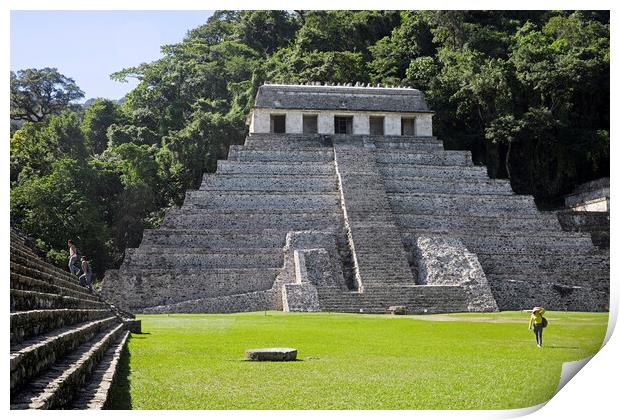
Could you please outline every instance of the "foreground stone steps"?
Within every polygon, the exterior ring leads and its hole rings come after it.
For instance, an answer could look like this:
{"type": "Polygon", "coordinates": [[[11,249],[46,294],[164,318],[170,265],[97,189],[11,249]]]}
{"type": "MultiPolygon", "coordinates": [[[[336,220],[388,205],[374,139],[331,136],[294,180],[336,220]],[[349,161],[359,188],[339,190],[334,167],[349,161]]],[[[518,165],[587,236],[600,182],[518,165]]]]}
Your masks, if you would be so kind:
{"type": "Polygon", "coordinates": [[[335,175],[335,170],[333,162],[328,163],[316,162],[248,162],[224,160],[219,160],[217,164],[217,169],[216,173],[219,175],[227,174],[248,175],[254,174],[271,175],[295,175],[318,176],[331,176],[335,175]]]}
{"type": "Polygon", "coordinates": [[[10,385],[11,409],[33,409],[68,408],[78,389],[86,383],[93,369],[106,369],[115,368],[116,364],[106,359],[105,364],[100,365],[101,356],[108,352],[110,343],[121,333],[127,335],[124,318],[133,316],[119,310],[85,288],[79,285],[77,277],[42,260],[28,244],[32,242],[23,237],[11,228],[10,281],[10,385]]]}
{"type": "Polygon", "coordinates": [[[79,347],[48,370],[45,374],[30,382],[24,391],[11,398],[11,409],[51,409],[66,408],[72,402],[75,392],[88,381],[89,376],[104,356],[110,345],[118,341],[124,333],[123,324],[118,324],[112,328],[96,336],[79,347]]]}
{"type": "Polygon", "coordinates": [[[11,346],[10,352],[11,390],[11,396],[29,380],[51,366],[58,360],[95,336],[118,322],[117,317],[108,317],[102,319],[71,325],[11,346]]]}
{"type": "Polygon", "coordinates": [[[23,251],[14,247],[10,247],[10,259],[12,263],[14,262],[20,265],[37,270],[38,271],[53,276],[59,280],[69,284],[75,284],[78,280],[76,276],[72,275],[67,271],[65,271],[51,264],[41,260],[35,254],[23,251]]]}
{"type": "Polygon", "coordinates": [[[11,311],[24,311],[40,309],[61,309],[65,308],[78,309],[106,309],[109,307],[104,303],[93,298],[87,299],[79,298],[50,293],[43,293],[35,291],[26,290],[10,289],[10,307],[11,311]]]}
{"type": "Polygon", "coordinates": [[[36,274],[37,277],[50,282],[70,289],[83,290],[79,284],[78,276],[71,275],[68,271],[66,272],[56,267],[47,265],[47,263],[42,263],[38,260],[29,257],[25,258],[17,253],[13,252],[10,256],[11,267],[12,271],[27,275],[36,274]]]}
{"type": "Polygon", "coordinates": [[[92,372],[90,380],[80,388],[70,406],[73,409],[91,409],[105,409],[111,389],[118,372],[117,368],[129,337],[129,331],[125,331],[113,344],[109,346],[101,361],[92,372]]]}
{"type": "Polygon", "coordinates": [[[431,178],[439,180],[480,180],[484,181],[489,180],[486,167],[481,166],[435,165],[407,164],[392,163],[388,164],[377,163],[377,168],[379,172],[385,180],[395,177],[397,178],[408,177],[418,177],[431,178]]]}
{"type": "MultiPolygon", "coordinates": [[[[55,294],[82,299],[91,299],[93,298],[92,294],[87,291],[87,289],[80,286],[80,289],[68,288],[57,285],[50,281],[40,280],[26,275],[20,274],[15,271],[11,271],[10,276],[10,288],[16,290],[20,290],[44,293],[48,293],[55,294]]],[[[35,270],[28,270],[29,274],[35,270]]],[[[11,268],[17,268],[14,264],[11,268]]]]}
{"type": "Polygon", "coordinates": [[[200,188],[203,191],[231,191],[250,192],[254,191],[267,192],[280,192],[284,193],[288,192],[307,193],[332,193],[337,190],[337,181],[335,176],[282,175],[256,175],[258,174],[246,175],[210,174],[204,176],[200,188]]]}
{"type": "Polygon", "coordinates": [[[488,214],[505,215],[509,217],[513,214],[520,214],[537,215],[538,213],[532,196],[520,196],[484,195],[480,194],[474,195],[461,195],[430,193],[419,193],[401,194],[392,193],[388,195],[392,209],[396,213],[435,214],[488,214]]]}
{"type": "MultiPolygon", "coordinates": [[[[217,298],[228,295],[238,295],[260,290],[267,290],[272,287],[279,272],[280,268],[256,268],[236,269],[230,268],[210,269],[190,267],[184,268],[162,269],[150,268],[137,268],[129,267],[118,270],[108,270],[104,281],[113,286],[117,280],[138,288],[141,294],[131,293],[124,293],[118,288],[124,306],[131,309],[140,309],[145,306],[142,296],[149,296],[149,301],[153,302],[153,306],[174,304],[180,302],[196,299],[196,296],[217,298]]],[[[125,286],[125,290],[134,290],[125,286]]]]}
{"type": "Polygon", "coordinates": [[[11,343],[19,343],[29,338],[52,331],[59,328],[74,324],[108,317],[113,315],[112,311],[109,309],[44,309],[39,310],[19,311],[10,313],[10,329],[11,343]]]}
{"type": "Polygon", "coordinates": [[[280,210],[260,211],[221,210],[213,209],[205,210],[185,208],[168,212],[161,226],[165,228],[194,229],[249,229],[256,230],[260,229],[317,230],[329,230],[341,224],[341,211],[296,211],[284,209],[280,210]]]}
{"type": "Polygon", "coordinates": [[[286,210],[291,209],[315,211],[320,210],[334,210],[340,207],[339,198],[335,192],[329,193],[306,194],[302,195],[298,193],[279,193],[271,192],[267,193],[261,192],[252,193],[248,192],[236,192],[230,193],[226,192],[206,191],[197,190],[193,191],[187,191],[183,207],[188,208],[257,210],[263,209],[286,210]]]}
{"type": "Polygon", "coordinates": [[[207,230],[189,229],[146,229],[143,234],[143,237],[140,248],[147,246],[176,247],[213,249],[232,248],[281,248],[284,246],[286,235],[289,230],[275,229],[251,230],[247,229],[211,229],[207,230]]]}
{"type": "Polygon", "coordinates": [[[159,247],[153,248],[146,246],[138,249],[125,257],[123,265],[138,268],[203,268],[207,269],[214,268],[277,268],[283,265],[283,257],[282,250],[278,248],[256,249],[217,249],[175,248],[163,248],[159,247]]]}

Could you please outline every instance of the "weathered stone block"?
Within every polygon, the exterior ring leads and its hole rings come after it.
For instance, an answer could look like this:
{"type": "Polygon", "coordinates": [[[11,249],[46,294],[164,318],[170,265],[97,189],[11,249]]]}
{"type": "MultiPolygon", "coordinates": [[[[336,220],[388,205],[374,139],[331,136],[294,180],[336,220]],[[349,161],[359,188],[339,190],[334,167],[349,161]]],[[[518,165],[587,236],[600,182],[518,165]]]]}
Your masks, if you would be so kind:
{"type": "Polygon", "coordinates": [[[245,356],[246,360],[259,361],[292,361],[296,360],[297,356],[297,350],[292,348],[262,348],[260,349],[251,349],[245,351],[245,356]]]}

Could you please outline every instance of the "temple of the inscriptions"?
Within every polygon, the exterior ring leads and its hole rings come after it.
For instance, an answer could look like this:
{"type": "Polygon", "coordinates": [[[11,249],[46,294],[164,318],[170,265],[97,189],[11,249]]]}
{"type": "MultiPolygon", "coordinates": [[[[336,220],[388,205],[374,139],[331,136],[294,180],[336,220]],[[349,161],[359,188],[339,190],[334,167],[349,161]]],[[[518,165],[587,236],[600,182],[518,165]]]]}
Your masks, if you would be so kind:
{"type": "Polygon", "coordinates": [[[405,87],[374,87],[312,83],[307,85],[265,84],[259,88],[247,122],[249,130],[244,145],[231,146],[226,160],[219,160],[216,173],[206,173],[198,190],[187,191],[183,206],[168,211],[159,229],[145,230],[140,247],[127,250],[121,268],[106,271],[101,294],[121,308],[144,313],[210,313],[269,310],[382,313],[392,306],[404,306],[409,313],[515,310],[540,306],[555,310],[595,311],[609,309],[609,251],[593,245],[590,234],[563,230],[556,213],[539,211],[532,197],[514,194],[508,180],[488,178],[486,167],[474,165],[469,151],[445,150],[442,141],[433,136],[433,114],[419,90],[405,87]]]}

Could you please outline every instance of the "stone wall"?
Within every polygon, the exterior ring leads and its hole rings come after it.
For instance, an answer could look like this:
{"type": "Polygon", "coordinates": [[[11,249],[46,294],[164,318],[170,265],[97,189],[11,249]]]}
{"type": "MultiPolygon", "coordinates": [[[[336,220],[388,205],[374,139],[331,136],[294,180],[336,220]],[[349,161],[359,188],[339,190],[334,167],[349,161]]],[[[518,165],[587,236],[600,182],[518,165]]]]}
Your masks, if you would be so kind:
{"type": "MultiPolygon", "coordinates": [[[[415,136],[432,137],[432,113],[399,113],[377,112],[354,112],[346,110],[339,111],[329,110],[312,110],[305,113],[318,115],[317,126],[319,134],[334,135],[334,115],[353,117],[352,135],[370,135],[370,129],[369,116],[384,117],[384,134],[390,136],[401,136],[401,118],[413,118],[415,122],[415,136]]],[[[303,133],[303,111],[291,109],[265,109],[255,108],[250,117],[250,124],[249,129],[251,134],[266,134],[271,132],[270,115],[286,115],[286,125],[285,129],[287,134],[298,134],[303,133]]]]}
{"type": "Polygon", "coordinates": [[[577,185],[572,194],[565,196],[565,203],[566,207],[574,211],[605,212],[609,212],[610,193],[609,178],[602,178],[593,181],[577,185]]]}

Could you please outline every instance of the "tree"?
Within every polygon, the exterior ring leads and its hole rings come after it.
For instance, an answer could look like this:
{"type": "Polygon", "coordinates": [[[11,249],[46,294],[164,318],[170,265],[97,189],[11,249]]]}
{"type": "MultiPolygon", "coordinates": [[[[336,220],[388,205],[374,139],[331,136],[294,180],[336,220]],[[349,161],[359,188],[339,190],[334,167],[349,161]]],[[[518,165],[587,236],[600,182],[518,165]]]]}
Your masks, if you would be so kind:
{"type": "Polygon", "coordinates": [[[56,68],[50,68],[36,69],[32,68],[10,73],[10,118],[14,120],[22,120],[34,122],[40,121],[49,114],[58,114],[67,108],[71,102],[84,97],[84,93],[79,89],[74,80],[59,73],[56,68]]]}
{"type": "Polygon", "coordinates": [[[284,47],[294,39],[295,33],[298,25],[294,17],[285,11],[273,10],[242,11],[240,21],[236,29],[237,35],[239,41],[262,53],[271,54],[280,47],[284,47]]]}
{"type": "Polygon", "coordinates": [[[122,116],[119,106],[114,102],[107,99],[99,98],[94,101],[85,109],[81,125],[81,129],[87,146],[91,154],[100,154],[106,149],[108,141],[107,132],[108,128],[113,124],[121,122],[122,116]]]}

